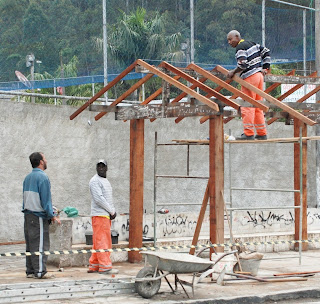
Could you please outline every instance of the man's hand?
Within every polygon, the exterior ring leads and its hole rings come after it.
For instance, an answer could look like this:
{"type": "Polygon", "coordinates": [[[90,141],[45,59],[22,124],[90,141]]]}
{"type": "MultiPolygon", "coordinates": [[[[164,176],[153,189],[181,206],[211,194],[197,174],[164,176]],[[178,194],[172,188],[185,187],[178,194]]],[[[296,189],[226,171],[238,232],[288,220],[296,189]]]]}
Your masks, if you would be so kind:
{"type": "Polygon", "coordinates": [[[116,218],[117,214],[116,211],[112,216],[110,213],[110,220],[114,220],[116,218]]]}
{"type": "Polygon", "coordinates": [[[59,224],[60,225],[61,225],[61,221],[59,217],[57,216],[56,218],[56,216],[52,218],[52,223],[56,223],[55,222],[59,224]]]}
{"type": "Polygon", "coordinates": [[[236,71],[233,70],[229,71],[227,75],[227,79],[230,79],[234,76],[235,72],[236,71]]]}

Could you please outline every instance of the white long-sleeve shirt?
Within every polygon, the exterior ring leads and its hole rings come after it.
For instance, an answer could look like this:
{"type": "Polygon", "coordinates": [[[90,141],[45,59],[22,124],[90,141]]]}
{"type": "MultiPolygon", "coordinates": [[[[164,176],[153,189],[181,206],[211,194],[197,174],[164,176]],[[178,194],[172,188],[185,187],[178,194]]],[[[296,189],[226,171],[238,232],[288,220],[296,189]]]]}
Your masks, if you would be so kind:
{"type": "Polygon", "coordinates": [[[90,179],[89,186],[92,200],[91,201],[91,216],[107,216],[115,214],[115,208],[113,202],[112,192],[112,188],[110,183],[107,178],[100,177],[97,173],[90,179]]]}

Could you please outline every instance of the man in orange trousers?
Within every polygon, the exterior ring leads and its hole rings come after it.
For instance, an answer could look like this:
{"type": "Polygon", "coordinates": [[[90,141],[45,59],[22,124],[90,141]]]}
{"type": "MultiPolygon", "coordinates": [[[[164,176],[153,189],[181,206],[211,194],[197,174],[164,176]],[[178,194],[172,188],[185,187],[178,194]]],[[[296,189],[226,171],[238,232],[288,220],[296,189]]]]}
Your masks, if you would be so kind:
{"type": "MultiPolygon", "coordinates": [[[[106,175],[108,168],[106,160],[98,160],[96,167],[97,174],[92,177],[89,184],[92,199],[91,202],[91,210],[93,234],[93,249],[112,249],[111,232],[111,220],[116,217],[116,213],[113,201],[111,184],[106,177],[106,175]]],[[[112,263],[110,257],[110,252],[97,252],[92,254],[89,260],[89,268],[88,273],[110,274],[114,274],[118,273],[118,270],[112,268],[112,263]]]]}
{"type": "MultiPolygon", "coordinates": [[[[242,39],[240,34],[237,30],[233,30],[228,33],[227,38],[229,45],[236,49],[236,53],[237,67],[228,73],[228,78],[232,78],[236,73],[240,73],[240,77],[261,90],[263,90],[264,75],[267,73],[270,68],[270,63],[271,61],[269,49],[253,42],[242,39]]],[[[252,140],[254,139],[263,140],[267,139],[267,133],[264,115],[263,111],[261,109],[253,107],[241,107],[241,113],[244,129],[244,133],[237,139],[246,140],[252,140]]],[[[245,93],[256,100],[262,100],[262,97],[254,92],[242,86],[241,91],[245,93]]]]}

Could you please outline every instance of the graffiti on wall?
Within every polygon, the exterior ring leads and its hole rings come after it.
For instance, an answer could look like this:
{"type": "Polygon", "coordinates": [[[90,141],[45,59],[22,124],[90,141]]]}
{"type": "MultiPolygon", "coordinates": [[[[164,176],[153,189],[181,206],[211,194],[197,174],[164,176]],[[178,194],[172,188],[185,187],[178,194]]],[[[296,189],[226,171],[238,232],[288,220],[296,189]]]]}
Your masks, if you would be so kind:
{"type": "MultiPolygon", "coordinates": [[[[128,234],[129,230],[129,228],[130,222],[129,224],[129,219],[127,219],[125,224],[124,222],[121,227],[121,231],[122,235],[124,235],[128,234]]],[[[143,235],[145,236],[147,235],[149,231],[149,227],[148,224],[145,224],[143,227],[143,235]]]]}
{"type": "Polygon", "coordinates": [[[161,235],[164,237],[169,236],[176,236],[177,234],[181,236],[189,236],[191,231],[193,233],[196,226],[197,222],[196,220],[188,219],[188,215],[176,215],[170,216],[166,215],[164,219],[160,220],[158,225],[159,225],[161,235]]]}
{"type": "Polygon", "coordinates": [[[247,219],[247,224],[252,224],[253,227],[261,226],[265,228],[270,227],[275,223],[282,223],[286,225],[290,225],[294,223],[294,217],[291,211],[287,214],[272,212],[257,211],[251,212],[252,211],[247,211],[247,216],[244,217],[247,219]]]}

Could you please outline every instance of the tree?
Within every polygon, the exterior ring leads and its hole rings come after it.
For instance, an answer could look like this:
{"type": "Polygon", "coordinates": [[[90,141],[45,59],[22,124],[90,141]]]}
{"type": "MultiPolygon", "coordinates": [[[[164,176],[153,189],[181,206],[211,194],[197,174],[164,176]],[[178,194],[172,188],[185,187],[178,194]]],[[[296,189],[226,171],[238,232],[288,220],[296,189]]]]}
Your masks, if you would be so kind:
{"type": "Polygon", "coordinates": [[[121,66],[126,66],[130,64],[138,58],[145,59],[161,60],[162,59],[181,59],[182,53],[180,49],[181,34],[178,32],[167,36],[165,29],[165,23],[166,19],[164,14],[160,16],[157,13],[151,20],[147,20],[146,15],[146,10],[142,8],[138,8],[134,13],[127,14],[122,12],[121,16],[117,22],[112,27],[109,33],[109,37],[108,44],[111,55],[111,60],[121,66]]]}

